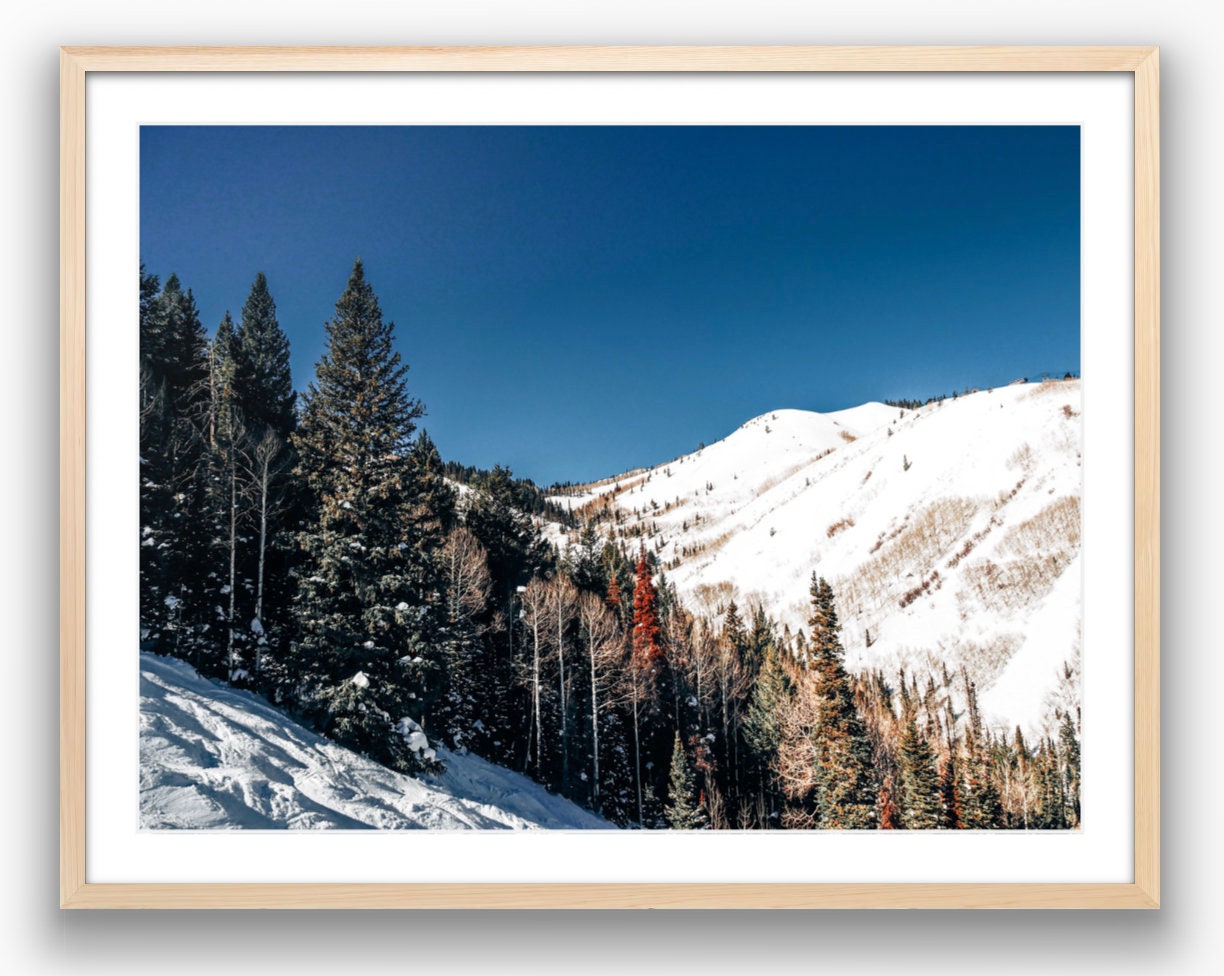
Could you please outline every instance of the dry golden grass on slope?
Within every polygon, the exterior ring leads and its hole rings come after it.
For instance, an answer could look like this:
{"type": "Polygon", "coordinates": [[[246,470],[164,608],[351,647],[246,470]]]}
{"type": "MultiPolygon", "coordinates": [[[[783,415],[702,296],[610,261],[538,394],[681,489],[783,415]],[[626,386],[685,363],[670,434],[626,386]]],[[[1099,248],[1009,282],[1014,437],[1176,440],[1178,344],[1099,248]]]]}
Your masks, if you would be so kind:
{"type": "Polygon", "coordinates": [[[1011,528],[1000,541],[993,557],[967,564],[964,571],[967,586],[959,595],[963,615],[981,607],[993,612],[1006,612],[1044,597],[1079,550],[1081,533],[1080,500],[1075,496],[1066,496],[1055,501],[1032,518],[1011,528]]]}
{"type": "Polygon", "coordinates": [[[1030,384],[1031,388],[1027,392],[1028,398],[1036,398],[1058,393],[1066,394],[1069,388],[1074,388],[1076,381],[1056,378],[1046,378],[1035,384],[1030,384]]]}
{"type": "Polygon", "coordinates": [[[975,499],[952,497],[932,503],[913,517],[899,534],[887,541],[879,551],[850,574],[841,579],[835,589],[847,616],[875,612],[891,600],[898,599],[945,556],[956,541],[964,535],[980,508],[981,502],[975,499]]]}
{"type": "Polygon", "coordinates": [[[1056,500],[1033,517],[1010,528],[999,542],[997,551],[1001,554],[1024,556],[1043,549],[1051,549],[1072,552],[1078,550],[1081,534],[1081,504],[1078,496],[1069,495],[1056,500]]]}
{"type": "Polygon", "coordinates": [[[826,537],[831,538],[840,532],[855,525],[854,519],[850,517],[845,517],[827,526],[826,537]]]}
{"type": "Polygon", "coordinates": [[[977,687],[979,692],[983,692],[993,685],[1022,643],[1022,635],[1006,633],[984,642],[966,641],[957,648],[958,657],[977,687]]]}
{"type": "Polygon", "coordinates": [[[942,644],[937,648],[903,648],[890,657],[889,668],[893,671],[902,666],[908,673],[941,675],[944,671],[957,676],[963,667],[981,694],[992,686],[1023,642],[1023,635],[1016,633],[1004,633],[983,641],[967,639],[956,639],[942,644]]]}

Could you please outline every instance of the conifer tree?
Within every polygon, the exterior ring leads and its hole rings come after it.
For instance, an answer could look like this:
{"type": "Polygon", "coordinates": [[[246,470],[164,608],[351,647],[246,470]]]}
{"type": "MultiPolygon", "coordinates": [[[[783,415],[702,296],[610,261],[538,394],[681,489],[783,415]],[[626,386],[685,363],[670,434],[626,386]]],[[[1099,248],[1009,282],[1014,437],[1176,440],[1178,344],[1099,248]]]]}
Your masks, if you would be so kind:
{"type": "Polygon", "coordinates": [[[964,794],[962,802],[963,826],[967,829],[988,829],[1001,826],[1003,821],[1003,810],[998,789],[994,782],[987,759],[989,744],[970,739],[965,762],[964,794]]]}
{"type": "Polygon", "coordinates": [[[764,649],[764,660],[750,699],[743,725],[744,740],[750,752],[752,768],[755,772],[756,788],[764,801],[767,814],[772,814],[780,807],[781,795],[776,778],[777,757],[782,735],[781,720],[791,694],[791,684],[771,640],[764,649]]]}
{"type": "Polygon", "coordinates": [[[406,368],[394,346],[394,325],[385,320],[358,259],[327,327],[327,347],[317,366],[294,441],[299,458],[297,474],[307,488],[309,511],[299,538],[303,559],[295,605],[298,636],[292,655],[296,697],[304,713],[325,734],[398,769],[420,768],[421,754],[410,749],[405,719],[424,721],[439,686],[438,633],[442,587],[435,560],[440,540],[435,519],[421,508],[422,485],[412,454],[412,437],[424,408],[407,393],[406,368]]]}
{"type": "Polygon", "coordinates": [[[676,731],[674,739],[670,769],[668,800],[665,806],[665,816],[667,824],[671,829],[684,830],[698,829],[704,825],[704,816],[698,803],[695,777],[679,735],[676,731]]]}
{"type": "Polygon", "coordinates": [[[813,634],[813,669],[816,675],[815,691],[819,702],[817,737],[817,753],[820,768],[818,806],[821,827],[828,829],[868,829],[877,825],[877,803],[880,787],[874,768],[871,742],[855,701],[849,677],[844,666],[844,657],[832,590],[827,581],[813,574],[810,590],[813,611],[809,621],[813,634]]]}
{"type": "Polygon", "coordinates": [[[904,677],[902,675],[904,730],[901,741],[899,760],[901,778],[900,805],[902,825],[906,829],[936,829],[940,827],[942,818],[940,784],[933,750],[917,725],[916,706],[910,692],[905,690],[904,677]]]}
{"type": "Polygon", "coordinates": [[[940,771],[940,789],[942,812],[942,826],[946,829],[959,829],[964,826],[956,748],[955,743],[949,743],[947,751],[943,758],[940,771]]]}
{"type": "Polygon", "coordinates": [[[270,429],[283,441],[288,439],[295,425],[295,401],[290,368],[290,352],[288,340],[278,321],[275,302],[268,290],[265,273],[258,272],[242,310],[235,351],[235,390],[246,424],[256,439],[262,436],[265,429],[270,429]]]}
{"type": "Polygon", "coordinates": [[[662,653],[659,638],[660,631],[658,614],[656,608],[657,593],[654,585],[651,565],[642,545],[635,572],[633,632],[632,642],[634,663],[641,668],[651,669],[662,653]]]}
{"type": "Polygon", "coordinates": [[[1069,712],[1065,712],[1060,726],[1059,743],[1063,767],[1064,791],[1067,798],[1066,826],[1073,828],[1080,826],[1080,748],[1074,722],[1069,712]]]}
{"type": "Polygon", "coordinates": [[[203,436],[209,405],[208,345],[192,293],[172,273],[159,293],[155,294],[157,279],[142,271],[140,286],[140,399],[141,645],[159,653],[180,655],[199,665],[211,636],[207,633],[213,621],[203,585],[209,570],[209,523],[204,513],[208,486],[203,436]]]}

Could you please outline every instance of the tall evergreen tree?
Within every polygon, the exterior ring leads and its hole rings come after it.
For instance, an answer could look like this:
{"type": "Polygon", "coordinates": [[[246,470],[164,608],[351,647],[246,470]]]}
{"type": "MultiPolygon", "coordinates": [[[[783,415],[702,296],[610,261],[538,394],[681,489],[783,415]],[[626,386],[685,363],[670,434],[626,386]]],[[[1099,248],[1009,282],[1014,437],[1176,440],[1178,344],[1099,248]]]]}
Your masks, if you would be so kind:
{"type": "Polygon", "coordinates": [[[269,292],[265,273],[258,272],[242,309],[235,353],[235,387],[246,424],[256,438],[261,437],[265,429],[270,429],[282,440],[287,440],[295,425],[295,396],[291,379],[289,342],[278,321],[275,302],[269,292]]]}
{"type": "Polygon", "coordinates": [[[934,752],[917,724],[917,710],[912,695],[905,690],[904,676],[902,676],[903,710],[903,733],[900,746],[899,765],[901,776],[900,805],[902,825],[906,829],[938,829],[942,823],[942,799],[939,776],[936,769],[934,752]]]}
{"type": "Polygon", "coordinates": [[[871,741],[856,705],[849,677],[844,666],[844,657],[832,590],[827,581],[813,574],[810,590],[813,610],[809,621],[813,634],[813,668],[817,677],[815,690],[819,701],[817,739],[820,771],[818,807],[821,827],[835,829],[865,829],[877,826],[877,804],[880,788],[873,761],[871,741]]]}
{"type": "Polygon", "coordinates": [[[959,765],[957,759],[957,752],[955,744],[950,742],[946,753],[943,757],[940,769],[940,787],[942,811],[942,826],[946,829],[959,829],[964,826],[961,788],[959,780],[959,765]]]}
{"type": "Polygon", "coordinates": [[[156,279],[142,271],[140,282],[140,354],[141,376],[140,409],[141,627],[142,645],[159,653],[176,654],[202,665],[201,654],[209,641],[210,613],[204,586],[209,568],[209,526],[204,510],[208,486],[203,435],[209,407],[208,344],[191,291],[184,292],[177,276],[171,275],[156,295],[156,279]]]}
{"type": "Polygon", "coordinates": [[[1080,786],[1081,770],[1080,747],[1072,715],[1068,712],[1064,714],[1060,728],[1059,743],[1063,767],[1064,793],[1067,798],[1066,823],[1068,827],[1074,828],[1080,826],[1080,786]]]}
{"type": "Polygon", "coordinates": [[[704,825],[704,816],[698,802],[695,777],[679,735],[676,731],[673,746],[669,780],[668,799],[663,810],[668,827],[679,830],[689,830],[698,829],[704,825]]]}
{"type": "Polygon", "coordinates": [[[424,408],[406,390],[406,368],[394,346],[394,325],[385,320],[358,259],[327,328],[327,347],[317,366],[294,441],[299,457],[297,475],[308,489],[309,512],[300,537],[303,560],[295,604],[298,638],[292,654],[296,696],[305,714],[326,734],[399,769],[419,768],[420,756],[409,749],[406,719],[426,720],[429,705],[439,689],[438,630],[442,615],[440,582],[434,556],[441,541],[433,515],[422,510],[420,473],[412,455],[412,436],[424,408]]]}
{"type": "Polygon", "coordinates": [[[774,644],[770,641],[765,647],[764,660],[750,699],[743,725],[744,740],[749,750],[755,782],[754,788],[763,799],[767,815],[771,816],[781,808],[782,794],[777,782],[776,771],[778,752],[782,737],[782,715],[789,706],[789,698],[792,693],[790,681],[780,661],[774,644]]]}

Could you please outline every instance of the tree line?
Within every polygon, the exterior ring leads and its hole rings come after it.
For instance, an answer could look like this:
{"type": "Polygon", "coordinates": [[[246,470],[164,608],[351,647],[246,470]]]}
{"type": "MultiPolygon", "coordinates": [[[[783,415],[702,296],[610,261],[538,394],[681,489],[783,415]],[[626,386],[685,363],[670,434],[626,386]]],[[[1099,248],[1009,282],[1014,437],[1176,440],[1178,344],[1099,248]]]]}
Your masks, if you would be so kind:
{"type": "Polygon", "coordinates": [[[500,466],[486,472],[445,461],[419,424],[425,409],[411,394],[394,333],[358,260],[326,326],[326,347],[303,394],[294,394],[288,347],[265,276],[258,274],[236,322],[227,312],[209,339],[192,294],[173,274],[162,283],[142,267],[140,279],[141,389],[141,639],[144,650],[185,658],[204,674],[255,690],[330,738],[404,772],[438,770],[438,744],[512,767],[620,825],[653,828],[865,829],[1062,828],[1079,825],[1079,717],[1054,715],[1057,731],[1034,743],[985,727],[968,674],[848,673],[833,591],[814,574],[807,629],[779,628],[761,605],[742,609],[731,599],[696,610],[686,607],[647,548],[604,538],[592,521],[577,525],[576,541],[558,550],[544,539],[537,516],[553,517],[541,491],[500,466]]]}

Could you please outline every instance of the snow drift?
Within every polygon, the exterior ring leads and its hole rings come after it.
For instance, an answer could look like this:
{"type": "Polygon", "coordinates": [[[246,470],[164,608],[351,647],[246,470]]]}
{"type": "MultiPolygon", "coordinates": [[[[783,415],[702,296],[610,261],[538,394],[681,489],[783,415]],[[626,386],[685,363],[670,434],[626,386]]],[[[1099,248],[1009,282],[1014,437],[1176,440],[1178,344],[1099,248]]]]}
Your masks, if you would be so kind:
{"type": "Polygon", "coordinates": [[[418,778],[397,773],[321,737],[298,724],[257,696],[203,678],[184,662],[142,653],[140,659],[140,825],[144,828],[458,829],[483,828],[615,829],[613,825],[521,775],[472,756],[438,750],[447,772],[418,778]]]}

